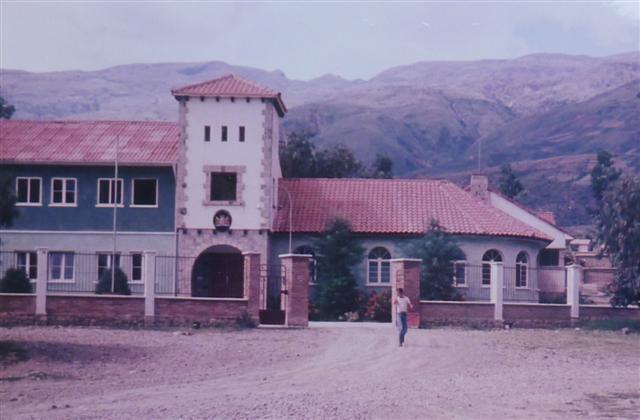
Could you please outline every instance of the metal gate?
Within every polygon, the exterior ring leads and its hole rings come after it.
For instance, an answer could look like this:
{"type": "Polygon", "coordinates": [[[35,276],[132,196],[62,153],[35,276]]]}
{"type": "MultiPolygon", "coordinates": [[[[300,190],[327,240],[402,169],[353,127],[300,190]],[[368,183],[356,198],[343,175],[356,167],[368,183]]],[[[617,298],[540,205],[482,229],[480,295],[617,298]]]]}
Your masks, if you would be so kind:
{"type": "Polygon", "coordinates": [[[259,315],[261,324],[276,325],[284,325],[286,314],[285,310],[287,305],[288,293],[286,272],[284,267],[280,265],[261,265],[260,274],[260,286],[261,294],[259,315]]]}

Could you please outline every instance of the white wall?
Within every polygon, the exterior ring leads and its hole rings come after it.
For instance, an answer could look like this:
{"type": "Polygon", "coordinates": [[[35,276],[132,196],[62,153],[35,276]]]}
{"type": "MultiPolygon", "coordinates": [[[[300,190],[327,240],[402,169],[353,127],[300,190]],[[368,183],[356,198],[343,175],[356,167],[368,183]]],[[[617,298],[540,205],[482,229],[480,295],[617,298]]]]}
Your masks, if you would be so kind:
{"type": "Polygon", "coordinates": [[[512,202],[495,193],[490,192],[490,201],[493,206],[501,210],[515,218],[540,231],[555,239],[547,246],[547,249],[559,249],[561,250],[567,248],[569,241],[573,239],[571,236],[563,232],[551,224],[545,221],[523,209],[512,202]]]}
{"type": "MultiPolygon", "coordinates": [[[[184,205],[187,209],[184,221],[187,228],[213,229],[213,215],[220,209],[226,209],[232,216],[232,229],[259,229],[270,223],[261,216],[261,208],[265,205],[261,201],[262,194],[270,194],[271,168],[263,168],[263,139],[266,108],[273,105],[254,98],[248,104],[244,98],[238,98],[233,102],[228,98],[221,98],[219,102],[212,98],[207,98],[203,101],[193,96],[186,104],[186,184],[186,201],[184,205]],[[245,166],[245,171],[241,176],[241,182],[245,185],[240,194],[243,205],[202,205],[208,193],[206,187],[206,175],[203,168],[208,165],[216,165],[245,166]],[[211,139],[208,143],[204,141],[204,125],[211,126],[211,139]],[[245,126],[245,142],[238,142],[238,126],[245,126]],[[221,142],[221,129],[223,125],[228,127],[228,142],[221,142]],[[261,176],[264,171],[268,175],[264,181],[261,176]],[[266,189],[260,188],[263,183],[267,185],[266,189]]],[[[266,199],[266,205],[270,207],[270,200],[266,199]]]]}

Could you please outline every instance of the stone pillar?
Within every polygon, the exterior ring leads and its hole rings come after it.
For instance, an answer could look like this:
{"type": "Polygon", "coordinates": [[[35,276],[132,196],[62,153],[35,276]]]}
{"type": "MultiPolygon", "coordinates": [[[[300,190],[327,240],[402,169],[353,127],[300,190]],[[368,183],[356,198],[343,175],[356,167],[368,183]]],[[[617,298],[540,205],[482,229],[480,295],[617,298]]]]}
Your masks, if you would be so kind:
{"type": "Polygon", "coordinates": [[[397,288],[403,288],[405,294],[410,300],[413,306],[413,310],[410,310],[408,314],[408,323],[410,328],[420,328],[420,281],[422,265],[422,259],[399,258],[390,260],[391,268],[392,304],[392,322],[396,324],[396,307],[393,303],[397,295],[397,288]]]}
{"type": "Polygon", "coordinates": [[[47,271],[48,263],[48,248],[36,248],[37,256],[37,267],[36,290],[35,289],[36,297],[35,317],[37,323],[46,322],[47,314],[46,308],[47,288],[47,283],[48,275],[47,271]]]}
{"type": "Polygon", "coordinates": [[[247,311],[249,315],[254,321],[259,322],[259,313],[261,305],[261,300],[262,296],[261,292],[260,265],[260,252],[244,252],[244,298],[248,300],[247,311]]]}
{"type": "Polygon", "coordinates": [[[155,291],[156,277],[155,273],[156,263],[156,251],[144,251],[144,272],[143,277],[145,282],[144,285],[145,307],[145,324],[153,324],[155,317],[155,291]]]}
{"type": "Polygon", "coordinates": [[[503,262],[491,262],[490,283],[490,293],[491,301],[494,305],[494,321],[503,321],[503,294],[504,272],[503,262]]]}
{"type": "Polygon", "coordinates": [[[567,273],[567,305],[570,305],[570,316],[572,321],[579,319],[579,306],[580,302],[579,299],[580,285],[582,274],[581,266],[574,264],[566,267],[567,273]]]}
{"type": "Polygon", "coordinates": [[[285,325],[291,327],[308,327],[308,312],[309,304],[308,291],[310,279],[309,265],[313,257],[311,255],[295,254],[281,254],[279,257],[284,268],[284,273],[286,280],[286,287],[287,293],[286,297],[285,318],[285,325]]]}

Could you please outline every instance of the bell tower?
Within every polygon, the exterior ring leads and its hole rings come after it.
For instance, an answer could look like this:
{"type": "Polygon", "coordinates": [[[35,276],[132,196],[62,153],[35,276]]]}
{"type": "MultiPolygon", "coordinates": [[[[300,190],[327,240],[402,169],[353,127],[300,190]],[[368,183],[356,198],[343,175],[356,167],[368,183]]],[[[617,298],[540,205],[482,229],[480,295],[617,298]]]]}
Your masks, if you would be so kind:
{"type": "Polygon", "coordinates": [[[281,175],[278,153],[280,120],[287,111],[279,93],[233,75],[228,75],[220,78],[171,90],[179,105],[179,121],[180,133],[176,171],[176,226],[178,237],[178,255],[196,257],[214,246],[232,247],[240,252],[259,252],[264,264],[267,257],[268,238],[276,212],[277,182],[281,175]]]}

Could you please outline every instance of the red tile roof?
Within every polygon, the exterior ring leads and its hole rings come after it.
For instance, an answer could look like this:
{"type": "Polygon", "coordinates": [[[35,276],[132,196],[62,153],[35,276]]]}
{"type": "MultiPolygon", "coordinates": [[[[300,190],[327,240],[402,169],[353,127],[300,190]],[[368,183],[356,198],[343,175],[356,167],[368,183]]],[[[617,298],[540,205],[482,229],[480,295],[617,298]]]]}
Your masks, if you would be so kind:
{"type": "Polygon", "coordinates": [[[177,150],[179,131],[177,123],[163,122],[116,121],[36,121],[0,120],[0,161],[20,163],[61,163],[112,164],[115,158],[116,138],[118,138],[118,161],[123,164],[150,165],[172,165],[177,159],[177,150]]]}
{"type": "Polygon", "coordinates": [[[271,89],[261,86],[232,74],[230,74],[216,79],[186,86],[180,88],[172,89],[172,94],[175,96],[217,97],[263,98],[273,100],[280,115],[283,116],[287,111],[286,107],[283,102],[280,93],[271,89]]]}
{"type": "Polygon", "coordinates": [[[317,233],[323,230],[327,221],[336,217],[344,218],[350,222],[353,231],[357,233],[388,234],[422,234],[428,229],[431,219],[436,219],[449,232],[455,234],[507,236],[538,239],[550,241],[550,237],[488,204],[478,202],[467,192],[448,181],[438,180],[385,180],[363,179],[282,179],[280,183],[278,212],[274,226],[275,232],[289,232],[289,203],[287,191],[291,194],[293,205],[293,232],[317,233]]]}
{"type": "Polygon", "coordinates": [[[538,212],[537,216],[547,222],[555,226],[556,224],[555,216],[553,212],[549,211],[538,212]]]}

